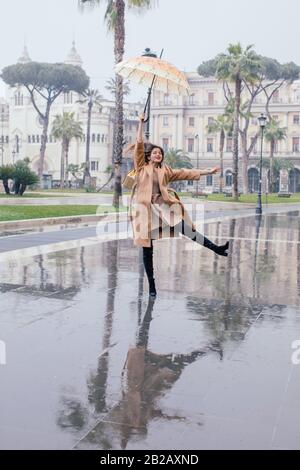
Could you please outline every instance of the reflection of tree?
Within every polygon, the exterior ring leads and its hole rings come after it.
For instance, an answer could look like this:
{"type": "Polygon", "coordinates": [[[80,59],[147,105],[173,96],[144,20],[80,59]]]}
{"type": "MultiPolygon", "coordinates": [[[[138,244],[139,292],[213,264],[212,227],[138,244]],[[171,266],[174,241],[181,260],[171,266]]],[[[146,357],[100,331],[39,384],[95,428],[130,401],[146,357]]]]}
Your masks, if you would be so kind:
{"type": "Polygon", "coordinates": [[[106,392],[109,364],[109,355],[110,351],[113,322],[115,297],[117,285],[118,267],[118,251],[119,243],[117,239],[107,244],[107,251],[106,249],[108,278],[107,287],[107,295],[106,312],[104,324],[104,333],[102,343],[102,353],[98,362],[97,372],[95,374],[91,374],[88,385],[89,393],[89,401],[95,405],[95,411],[99,413],[104,411],[106,407],[106,392]]]}
{"type": "MultiPolygon", "coordinates": [[[[298,220],[298,236],[297,253],[297,281],[298,295],[300,298],[300,220],[298,220]]],[[[299,217],[299,212],[298,215],[299,217]]]]}

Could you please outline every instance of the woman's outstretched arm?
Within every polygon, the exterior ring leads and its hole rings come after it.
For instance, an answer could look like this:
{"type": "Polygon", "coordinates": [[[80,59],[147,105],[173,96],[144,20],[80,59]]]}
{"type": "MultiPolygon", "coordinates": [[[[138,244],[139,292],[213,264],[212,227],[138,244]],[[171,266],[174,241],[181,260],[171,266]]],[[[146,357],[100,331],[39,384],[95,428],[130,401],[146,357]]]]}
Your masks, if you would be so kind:
{"type": "Polygon", "coordinates": [[[137,140],[134,151],[134,167],[136,171],[137,171],[142,168],[145,163],[144,150],[143,134],[144,120],[145,116],[143,112],[139,117],[140,120],[139,123],[138,131],[137,136],[137,140]]]}
{"type": "Polygon", "coordinates": [[[169,182],[181,180],[199,180],[202,176],[211,175],[215,174],[220,171],[220,167],[209,168],[201,170],[197,169],[173,169],[169,167],[166,167],[167,178],[169,182]]]}

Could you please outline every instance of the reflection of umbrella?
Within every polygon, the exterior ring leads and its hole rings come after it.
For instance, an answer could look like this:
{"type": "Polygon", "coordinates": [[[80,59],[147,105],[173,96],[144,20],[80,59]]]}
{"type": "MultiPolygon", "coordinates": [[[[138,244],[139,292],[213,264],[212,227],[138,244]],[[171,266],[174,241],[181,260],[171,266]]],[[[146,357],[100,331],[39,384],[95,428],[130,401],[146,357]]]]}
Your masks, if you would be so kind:
{"type": "Polygon", "coordinates": [[[154,89],[165,92],[166,94],[185,95],[189,93],[189,86],[185,74],[177,69],[176,67],[165,61],[155,57],[150,56],[142,56],[138,57],[132,58],[123,61],[116,65],[115,71],[124,78],[131,80],[139,84],[151,87],[153,79],[155,78],[154,85],[154,89]]]}
{"type": "Polygon", "coordinates": [[[149,120],[150,114],[150,105],[152,88],[163,92],[167,94],[184,95],[189,94],[190,90],[185,74],[169,63],[159,58],[147,48],[142,56],[127,59],[117,64],[115,68],[116,73],[127,79],[148,87],[148,96],[145,107],[144,112],[147,110],[148,118],[144,121],[147,122],[146,136],[149,140],[150,128],[149,120]]]}

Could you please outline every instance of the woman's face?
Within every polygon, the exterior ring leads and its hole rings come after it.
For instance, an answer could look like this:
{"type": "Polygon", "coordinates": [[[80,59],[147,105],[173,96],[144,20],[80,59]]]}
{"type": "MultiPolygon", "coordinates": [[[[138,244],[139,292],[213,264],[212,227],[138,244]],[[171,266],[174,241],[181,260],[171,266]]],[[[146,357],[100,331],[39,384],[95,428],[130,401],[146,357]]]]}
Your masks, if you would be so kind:
{"type": "Polygon", "coordinates": [[[153,149],[150,156],[150,161],[154,163],[159,163],[161,162],[163,158],[161,150],[158,148],[153,148],[153,149]]]}

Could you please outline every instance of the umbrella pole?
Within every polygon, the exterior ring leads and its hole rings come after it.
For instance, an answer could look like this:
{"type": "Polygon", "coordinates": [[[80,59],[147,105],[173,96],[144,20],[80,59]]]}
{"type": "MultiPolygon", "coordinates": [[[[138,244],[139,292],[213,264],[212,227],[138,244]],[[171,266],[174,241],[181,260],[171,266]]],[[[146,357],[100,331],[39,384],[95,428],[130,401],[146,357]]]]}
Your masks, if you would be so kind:
{"type": "MultiPolygon", "coordinates": [[[[151,96],[153,87],[156,77],[157,76],[154,76],[150,87],[148,90],[148,95],[144,110],[144,113],[145,115],[147,110],[147,119],[143,120],[146,124],[145,136],[147,141],[149,141],[150,133],[150,122],[151,102],[151,96]]],[[[160,54],[160,58],[162,57],[164,49],[162,49],[160,54]]]]}

